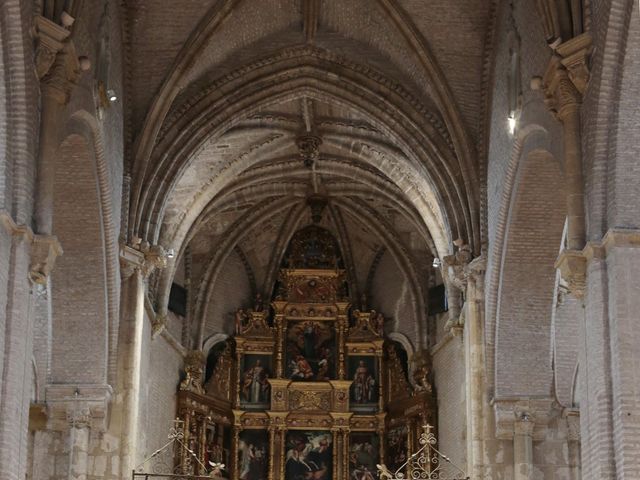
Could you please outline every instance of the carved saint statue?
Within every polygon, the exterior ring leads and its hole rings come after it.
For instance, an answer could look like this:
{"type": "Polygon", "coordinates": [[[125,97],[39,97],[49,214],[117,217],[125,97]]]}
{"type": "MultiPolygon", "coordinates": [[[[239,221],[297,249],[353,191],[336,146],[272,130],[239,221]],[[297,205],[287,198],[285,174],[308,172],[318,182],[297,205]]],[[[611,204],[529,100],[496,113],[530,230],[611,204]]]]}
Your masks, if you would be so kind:
{"type": "Polygon", "coordinates": [[[237,335],[241,335],[243,332],[245,328],[246,324],[247,316],[244,310],[242,309],[238,309],[235,314],[234,318],[235,326],[235,330],[237,335]]]}

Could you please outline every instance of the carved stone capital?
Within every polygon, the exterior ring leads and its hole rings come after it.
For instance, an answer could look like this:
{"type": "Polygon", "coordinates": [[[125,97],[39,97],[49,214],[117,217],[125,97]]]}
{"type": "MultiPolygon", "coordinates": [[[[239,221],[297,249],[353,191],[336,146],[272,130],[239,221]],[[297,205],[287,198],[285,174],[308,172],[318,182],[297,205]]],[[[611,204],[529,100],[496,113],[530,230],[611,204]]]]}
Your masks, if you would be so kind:
{"type": "Polygon", "coordinates": [[[585,293],[586,285],[586,271],[587,261],[586,257],[582,251],[570,250],[567,249],[561,252],[555,264],[555,268],[560,270],[561,277],[566,282],[568,290],[577,298],[583,298],[585,293]]]}
{"type": "Polygon", "coordinates": [[[67,412],[67,422],[71,428],[90,428],[91,426],[92,416],[91,411],[88,405],[84,404],[76,406],[78,407],[68,411],[67,412]]]}
{"type": "Polygon", "coordinates": [[[121,244],[120,253],[120,261],[121,275],[122,279],[127,279],[138,270],[144,278],[148,278],[155,269],[164,269],[167,265],[167,255],[163,247],[156,245],[153,246],[145,245],[134,247],[127,245],[121,244]]]}
{"type": "Polygon", "coordinates": [[[36,39],[35,60],[37,76],[40,80],[48,73],[56,58],[59,52],[63,49],[65,40],[69,37],[70,31],[42,16],[36,16],[34,19],[34,31],[36,39]]]}
{"type": "Polygon", "coordinates": [[[152,320],[152,338],[156,338],[160,334],[166,329],[167,319],[167,314],[157,314],[152,320]]]}
{"type": "Polygon", "coordinates": [[[590,77],[590,73],[588,64],[591,51],[592,40],[590,34],[583,33],[559,45],[556,50],[562,59],[561,63],[567,70],[569,78],[573,83],[580,94],[584,94],[590,77]]]}
{"type": "Polygon", "coordinates": [[[50,429],[63,431],[69,428],[89,428],[94,431],[106,432],[108,424],[108,408],[113,391],[109,385],[84,385],[56,384],[46,386],[46,403],[50,429]]]}
{"type": "Polygon", "coordinates": [[[466,288],[468,276],[468,271],[466,267],[469,265],[473,257],[470,246],[465,244],[458,245],[458,251],[453,255],[445,256],[442,260],[442,268],[443,274],[447,281],[449,282],[457,288],[463,290],[466,288]]]}
{"type": "Polygon", "coordinates": [[[48,235],[34,235],[31,250],[31,261],[29,275],[31,281],[37,284],[46,284],[47,279],[55,264],[57,257],[63,254],[63,250],[56,236],[48,235]]]}
{"type": "Polygon", "coordinates": [[[582,96],[586,89],[590,75],[588,64],[588,60],[591,49],[591,37],[587,34],[583,34],[559,45],[556,49],[556,54],[552,57],[542,80],[545,97],[545,102],[552,112],[562,121],[568,114],[577,110],[582,102],[582,96]]]}
{"type": "Polygon", "coordinates": [[[496,437],[500,439],[508,440],[512,439],[514,435],[530,435],[536,440],[544,438],[549,421],[554,414],[554,400],[550,398],[514,398],[510,399],[501,399],[493,401],[496,423],[496,437]]]}
{"type": "Polygon", "coordinates": [[[57,53],[52,64],[41,80],[41,88],[43,95],[52,98],[61,105],[65,105],[69,101],[73,87],[77,84],[81,71],[78,59],[73,42],[67,40],[64,44],[62,50],[57,53]]]}
{"type": "Polygon", "coordinates": [[[533,416],[530,412],[524,411],[516,412],[516,418],[514,422],[514,435],[519,435],[532,436],[533,434],[535,424],[535,420],[533,416]]]}
{"type": "Polygon", "coordinates": [[[582,101],[582,95],[571,80],[565,67],[563,66],[559,57],[554,56],[551,61],[547,70],[543,78],[543,85],[545,97],[545,103],[550,110],[560,121],[564,121],[567,115],[577,111],[582,101]]]}

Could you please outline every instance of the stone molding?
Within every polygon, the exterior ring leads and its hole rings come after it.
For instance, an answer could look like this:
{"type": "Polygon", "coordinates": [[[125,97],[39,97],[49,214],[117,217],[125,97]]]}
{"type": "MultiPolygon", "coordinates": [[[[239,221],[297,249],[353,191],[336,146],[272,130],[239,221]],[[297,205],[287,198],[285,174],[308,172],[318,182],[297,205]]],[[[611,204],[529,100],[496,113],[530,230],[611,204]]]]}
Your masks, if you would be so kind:
{"type": "Polygon", "coordinates": [[[496,438],[503,440],[511,440],[517,434],[531,435],[534,440],[539,440],[544,439],[549,422],[554,413],[556,404],[553,398],[511,398],[509,399],[493,399],[492,404],[494,409],[496,425],[496,438]]]}
{"type": "Polygon", "coordinates": [[[99,432],[106,432],[108,425],[108,407],[113,393],[110,385],[88,385],[54,384],[46,386],[46,402],[48,418],[48,425],[50,429],[63,431],[70,427],[81,428],[87,428],[99,432]]]}

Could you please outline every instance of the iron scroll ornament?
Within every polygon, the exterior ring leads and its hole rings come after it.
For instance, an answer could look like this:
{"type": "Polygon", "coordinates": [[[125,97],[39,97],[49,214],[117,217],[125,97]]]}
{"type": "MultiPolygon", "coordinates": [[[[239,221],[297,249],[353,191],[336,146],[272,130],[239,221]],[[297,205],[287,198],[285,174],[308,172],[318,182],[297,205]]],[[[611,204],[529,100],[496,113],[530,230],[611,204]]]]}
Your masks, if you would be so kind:
{"type": "Polygon", "coordinates": [[[440,452],[435,446],[438,440],[433,432],[433,426],[427,424],[423,427],[423,431],[420,436],[419,441],[420,446],[419,450],[409,456],[408,460],[393,472],[389,471],[387,467],[383,464],[377,464],[380,480],[470,480],[470,477],[459,467],[452,462],[450,458],[440,452]]]}

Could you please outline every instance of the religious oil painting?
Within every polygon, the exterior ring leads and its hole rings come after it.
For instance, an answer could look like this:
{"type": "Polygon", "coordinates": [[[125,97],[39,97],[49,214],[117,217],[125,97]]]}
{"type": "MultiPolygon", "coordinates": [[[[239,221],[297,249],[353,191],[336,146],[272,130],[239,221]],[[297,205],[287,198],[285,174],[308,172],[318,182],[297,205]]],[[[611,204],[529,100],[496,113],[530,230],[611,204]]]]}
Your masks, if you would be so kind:
{"type": "Polygon", "coordinates": [[[335,379],[335,355],[336,351],[335,330],[333,322],[314,321],[290,322],[287,331],[286,341],[287,373],[289,379],[297,381],[321,381],[335,379]]]}
{"type": "Polygon", "coordinates": [[[269,445],[268,432],[263,430],[244,430],[239,434],[238,451],[238,480],[267,480],[269,467],[269,445]]]}
{"type": "Polygon", "coordinates": [[[378,378],[376,364],[376,357],[372,356],[350,356],[348,365],[349,367],[349,379],[353,381],[350,390],[350,406],[352,411],[357,412],[369,412],[376,411],[378,406],[379,398],[378,378]]]}
{"type": "Polygon", "coordinates": [[[293,430],[288,432],[286,437],[285,480],[331,480],[333,468],[333,453],[332,436],[331,432],[325,431],[301,431],[293,430]]]}
{"type": "Polygon", "coordinates": [[[380,438],[376,433],[368,432],[355,432],[350,434],[349,455],[349,480],[377,480],[377,470],[376,465],[380,463],[379,459],[380,445],[380,438]]]}
{"type": "Polygon", "coordinates": [[[240,379],[240,395],[241,405],[246,408],[253,409],[268,409],[270,405],[270,399],[271,387],[268,380],[271,376],[272,366],[272,356],[264,354],[245,354],[243,357],[240,379]]]}
{"type": "Polygon", "coordinates": [[[386,436],[387,443],[386,454],[386,465],[391,472],[395,472],[403,466],[408,461],[408,452],[407,448],[408,440],[408,429],[407,425],[399,425],[389,429],[386,436]]]}

